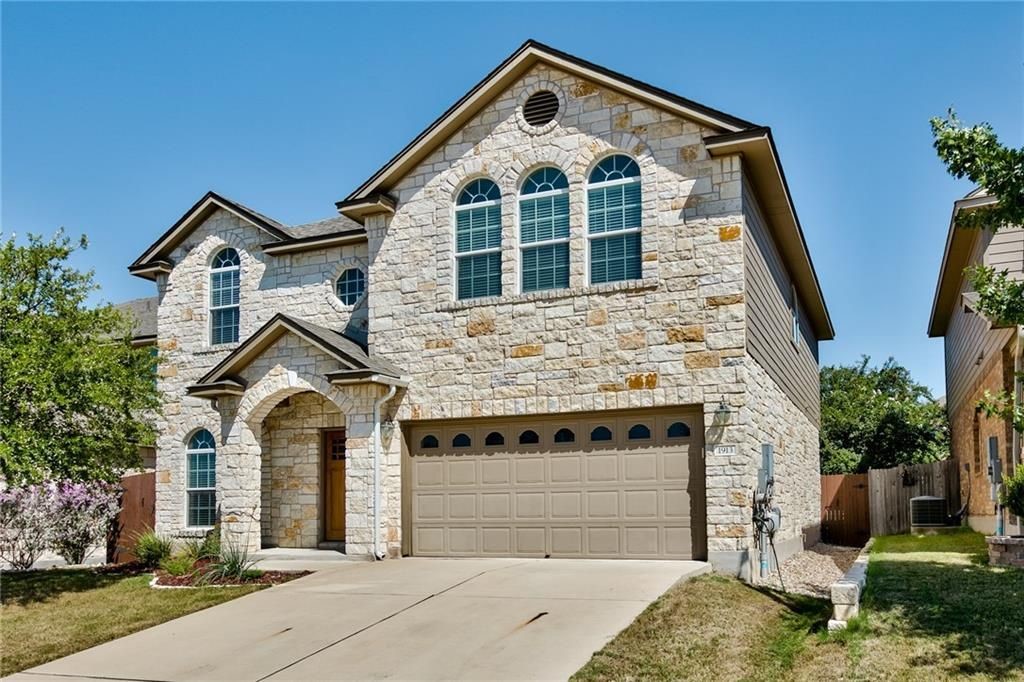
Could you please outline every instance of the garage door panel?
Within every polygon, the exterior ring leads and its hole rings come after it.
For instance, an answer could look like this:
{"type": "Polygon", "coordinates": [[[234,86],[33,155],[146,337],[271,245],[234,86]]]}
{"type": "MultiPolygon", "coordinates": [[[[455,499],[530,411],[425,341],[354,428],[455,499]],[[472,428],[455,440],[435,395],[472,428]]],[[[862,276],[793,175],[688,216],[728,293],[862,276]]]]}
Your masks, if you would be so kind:
{"type": "Polygon", "coordinates": [[[511,520],[511,492],[485,492],[481,494],[481,518],[488,520],[511,520]]]}
{"type": "Polygon", "coordinates": [[[515,483],[519,485],[540,484],[545,483],[545,462],[544,458],[538,457],[529,457],[527,458],[516,458],[514,462],[515,470],[515,483]]]}
{"type": "Polygon", "coordinates": [[[578,491],[550,491],[551,518],[556,520],[565,519],[579,519],[582,515],[582,494],[578,491]]]}
{"type": "Polygon", "coordinates": [[[412,427],[410,437],[411,483],[409,487],[412,553],[439,556],[499,556],[627,558],[690,558],[704,553],[704,482],[700,418],[698,413],[660,409],[589,414],[585,419],[536,417],[434,422],[412,427]],[[519,444],[520,434],[528,430],[538,433],[538,443],[519,444]],[[436,433],[437,442],[427,439],[423,438],[436,433]]]}
{"type": "Polygon", "coordinates": [[[653,489],[649,490],[628,490],[624,492],[625,510],[624,516],[628,519],[645,518],[657,519],[658,515],[658,490],[653,489]]]}
{"type": "Polygon", "coordinates": [[[624,529],[625,541],[625,555],[638,558],[643,557],[651,557],[659,555],[659,529],[656,525],[647,527],[627,527],[624,529]]]}
{"type": "Polygon", "coordinates": [[[453,486],[475,486],[477,483],[477,463],[470,458],[453,460],[448,460],[448,485],[453,486]]]}
{"type": "Polygon", "coordinates": [[[544,555],[547,553],[546,548],[546,529],[541,527],[519,527],[515,529],[516,549],[516,553],[534,555],[544,555]]]}
{"type": "Polygon", "coordinates": [[[461,493],[448,495],[448,519],[454,521],[465,520],[472,521],[477,518],[477,497],[476,493],[461,493]]]}
{"type": "Polygon", "coordinates": [[[620,493],[616,490],[606,490],[602,491],[589,491],[586,493],[587,507],[587,519],[601,519],[618,518],[620,515],[620,508],[619,501],[620,493]]]}
{"type": "Polygon", "coordinates": [[[546,515],[545,503],[547,494],[543,491],[532,491],[528,492],[515,492],[515,506],[516,510],[515,515],[516,520],[531,520],[544,519],[546,515]]]}
{"type": "Polygon", "coordinates": [[[582,555],[584,550],[583,543],[583,527],[554,527],[550,529],[551,541],[551,554],[554,556],[559,556],[582,555]]]}
{"type": "Polygon", "coordinates": [[[507,458],[497,459],[489,458],[480,462],[481,476],[481,483],[484,485],[509,485],[511,481],[510,475],[511,463],[507,458]]]}

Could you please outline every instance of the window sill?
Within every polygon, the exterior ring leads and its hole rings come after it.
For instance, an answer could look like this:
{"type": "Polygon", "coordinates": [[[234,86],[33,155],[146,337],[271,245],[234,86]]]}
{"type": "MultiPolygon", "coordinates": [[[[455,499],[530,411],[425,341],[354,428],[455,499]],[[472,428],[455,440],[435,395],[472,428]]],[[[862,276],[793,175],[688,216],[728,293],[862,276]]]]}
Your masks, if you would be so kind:
{"type": "Polygon", "coordinates": [[[204,348],[194,351],[194,354],[198,356],[207,355],[212,355],[232,351],[240,345],[240,342],[232,342],[234,343],[222,344],[214,346],[205,346],[204,348]]]}
{"type": "Polygon", "coordinates": [[[604,284],[580,286],[562,289],[512,294],[493,297],[484,297],[454,301],[441,302],[438,306],[439,311],[454,311],[477,307],[561,299],[581,296],[606,294],[621,292],[644,291],[656,289],[659,283],[655,277],[635,280],[629,280],[604,284]]]}
{"type": "Polygon", "coordinates": [[[182,538],[204,538],[209,532],[215,528],[215,526],[207,526],[205,527],[189,527],[178,530],[174,535],[175,537],[182,538]]]}

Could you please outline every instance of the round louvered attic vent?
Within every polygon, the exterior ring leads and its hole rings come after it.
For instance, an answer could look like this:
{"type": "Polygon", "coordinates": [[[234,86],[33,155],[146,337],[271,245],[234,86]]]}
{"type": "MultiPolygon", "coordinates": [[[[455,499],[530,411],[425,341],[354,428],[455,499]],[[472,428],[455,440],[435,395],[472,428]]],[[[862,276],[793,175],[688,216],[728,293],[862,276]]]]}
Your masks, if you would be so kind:
{"type": "Polygon", "coordinates": [[[523,106],[523,119],[532,126],[539,127],[546,125],[554,119],[559,109],[559,99],[552,91],[543,90],[530,95],[523,106]]]}

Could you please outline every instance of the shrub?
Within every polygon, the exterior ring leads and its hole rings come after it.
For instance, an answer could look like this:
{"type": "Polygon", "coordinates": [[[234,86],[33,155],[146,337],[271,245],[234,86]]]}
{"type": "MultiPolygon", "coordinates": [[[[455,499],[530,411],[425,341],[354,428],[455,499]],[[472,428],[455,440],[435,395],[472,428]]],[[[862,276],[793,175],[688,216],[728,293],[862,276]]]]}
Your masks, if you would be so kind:
{"type": "Polygon", "coordinates": [[[165,559],[171,556],[173,548],[172,542],[169,538],[159,535],[150,529],[135,536],[133,552],[140,563],[147,567],[156,567],[165,559]]]}
{"type": "Polygon", "coordinates": [[[219,527],[215,527],[209,530],[201,540],[197,538],[191,538],[185,541],[183,549],[184,554],[192,558],[194,561],[202,559],[215,559],[219,557],[220,551],[220,546],[219,527]]]}
{"type": "Polygon", "coordinates": [[[183,553],[182,554],[165,557],[159,564],[162,569],[173,576],[182,576],[192,572],[195,559],[183,553]]]}
{"type": "Polygon", "coordinates": [[[29,485],[21,487],[9,488],[0,492],[0,557],[7,561],[15,570],[28,570],[51,544],[53,522],[52,497],[48,488],[44,485],[29,485]]]}
{"type": "Polygon", "coordinates": [[[1019,517],[1024,517],[1024,464],[1019,464],[1015,469],[1014,474],[1003,479],[1003,487],[1000,493],[1000,503],[1007,508],[1010,512],[1019,517]]]}
{"type": "Polygon", "coordinates": [[[99,481],[77,483],[65,480],[51,483],[47,487],[51,495],[52,530],[50,547],[70,565],[82,564],[87,553],[105,537],[120,508],[120,486],[99,481]]]}
{"type": "Polygon", "coordinates": [[[247,548],[240,545],[229,537],[228,542],[221,544],[219,556],[204,574],[202,578],[203,582],[212,582],[220,580],[238,582],[262,573],[255,568],[256,560],[251,558],[247,548]]]}

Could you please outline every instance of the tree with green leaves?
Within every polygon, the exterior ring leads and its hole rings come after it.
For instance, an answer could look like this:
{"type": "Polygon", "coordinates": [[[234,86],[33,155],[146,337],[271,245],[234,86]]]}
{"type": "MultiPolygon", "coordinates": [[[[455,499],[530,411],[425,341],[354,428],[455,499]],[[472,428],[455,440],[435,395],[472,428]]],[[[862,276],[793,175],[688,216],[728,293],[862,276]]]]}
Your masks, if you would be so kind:
{"type": "Polygon", "coordinates": [[[870,358],[865,356],[857,364],[822,367],[821,372],[821,408],[820,447],[822,474],[862,473],[871,468],[890,468],[896,465],[937,461],[948,456],[949,432],[944,407],[933,398],[928,388],[913,381],[909,371],[890,358],[880,367],[870,367],[870,358]]]}
{"type": "MultiPolygon", "coordinates": [[[[36,482],[46,479],[113,480],[124,470],[139,465],[138,444],[152,441],[153,432],[145,416],[158,408],[158,394],[153,379],[153,359],[148,349],[131,346],[132,321],[110,305],[88,306],[87,299],[97,289],[92,272],[80,272],[68,263],[76,247],[60,230],[51,240],[33,234],[21,245],[12,236],[0,244],[0,474],[8,486],[36,482]]],[[[76,248],[84,249],[87,245],[84,236],[76,248]]]]}
{"type": "MultiPolygon", "coordinates": [[[[1024,148],[1014,149],[1001,144],[991,126],[986,123],[966,127],[950,109],[946,118],[932,118],[931,123],[935,149],[951,175],[959,179],[967,178],[996,199],[996,203],[957,213],[954,226],[959,229],[983,229],[994,233],[1005,228],[1024,225],[1024,148]]],[[[966,274],[973,290],[978,294],[977,309],[987,318],[1002,325],[1019,327],[1024,324],[1024,281],[1016,281],[1004,271],[1000,272],[989,266],[981,264],[968,267],[966,274]]],[[[1010,390],[994,394],[988,391],[978,405],[987,415],[1006,419],[1018,433],[1024,433],[1024,409],[1010,390]]]]}

